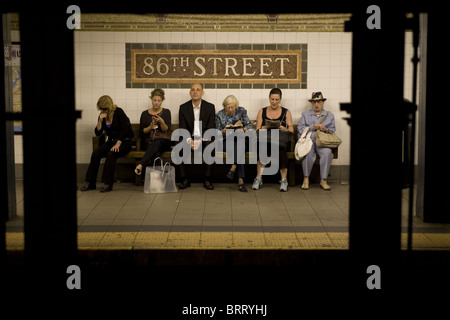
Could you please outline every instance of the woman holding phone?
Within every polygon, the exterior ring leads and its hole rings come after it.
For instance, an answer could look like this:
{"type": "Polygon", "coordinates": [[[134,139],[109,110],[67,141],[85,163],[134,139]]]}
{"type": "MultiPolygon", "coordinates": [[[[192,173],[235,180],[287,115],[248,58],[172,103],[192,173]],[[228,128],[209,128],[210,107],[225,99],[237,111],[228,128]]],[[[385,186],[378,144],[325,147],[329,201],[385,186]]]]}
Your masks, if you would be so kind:
{"type": "Polygon", "coordinates": [[[165,98],[164,90],[157,88],[152,91],[150,96],[152,107],[142,112],[140,119],[140,127],[141,145],[146,147],[146,151],[144,157],[139,162],[135,169],[136,175],[141,175],[144,166],[151,164],[155,158],[159,156],[164,152],[170,150],[171,142],[170,138],[171,114],[169,109],[162,108],[162,104],[165,98]]]}

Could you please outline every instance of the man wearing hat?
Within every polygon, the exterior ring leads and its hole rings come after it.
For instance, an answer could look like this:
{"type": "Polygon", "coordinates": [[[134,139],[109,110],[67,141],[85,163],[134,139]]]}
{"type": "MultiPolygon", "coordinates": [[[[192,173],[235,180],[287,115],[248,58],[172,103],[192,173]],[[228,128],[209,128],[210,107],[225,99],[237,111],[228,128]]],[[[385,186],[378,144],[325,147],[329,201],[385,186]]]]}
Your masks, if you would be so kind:
{"type": "Polygon", "coordinates": [[[308,101],[311,103],[312,109],[303,112],[298,123],[297,129],[299,134],[299,138],[304,129],[308,126],[312,133],[311,136],[313,143],[311,150],[302,162],[302,166],[304,178],[301,188],[305,190],[309,189],[309,176],[316,158],[316,154],[318,154],[320,158],[320,177],[321,175],[320,187],[325,190],[331,190],[331,187],[327,184],[327,179],[333,156],[331,148],[317,147],[316,142],[316,130],[320,130],[329,133],[333,133],[336,131],[334,114],[323,109],[325,99],[321,91],[311,93],[312,97],[308,101]],[[321,121],[324,116],[326,117],[321,121]]]}

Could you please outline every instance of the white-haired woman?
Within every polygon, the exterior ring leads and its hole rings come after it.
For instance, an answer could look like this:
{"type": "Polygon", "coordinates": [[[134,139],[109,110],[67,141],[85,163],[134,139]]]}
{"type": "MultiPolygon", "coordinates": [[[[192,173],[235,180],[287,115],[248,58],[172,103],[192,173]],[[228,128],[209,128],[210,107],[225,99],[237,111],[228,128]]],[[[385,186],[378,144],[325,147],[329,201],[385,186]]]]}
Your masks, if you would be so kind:
{"type": "MultiPolygon", "coordinates": [[[[224,109],[220,110],[216,115],[215,119],[216,123],[216,128],[222,132],[223,138],[223,147],[226,151],[226,143],[227,131],[234,130],[238,130],[242,129],[244,132],[252,128],[252,125],[248,117],[246,109],[243,107],[239,106],[239,101],[235,96],[229,95],[224,100],[222,104],[224,109]]],[[[245,152],[245,143],[233,143],[234,147],[234,161],[226,175],[230,180],[234,179],[236,168],[238,175],[238,190],[242,192],[247,192],[244,182],[245,176],[244,164],[242,160],[245,152]],[[240,157],[241,161],[237,161],[240,157]]]]}

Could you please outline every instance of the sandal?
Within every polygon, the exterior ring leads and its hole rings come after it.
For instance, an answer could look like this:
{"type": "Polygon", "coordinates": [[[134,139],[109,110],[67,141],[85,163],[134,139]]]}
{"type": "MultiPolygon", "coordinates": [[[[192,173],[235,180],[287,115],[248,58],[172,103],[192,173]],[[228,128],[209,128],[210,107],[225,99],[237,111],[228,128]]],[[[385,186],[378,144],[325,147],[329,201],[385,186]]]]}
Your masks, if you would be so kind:
{"type": "Polygon", "coordinates": [[[241,192],[246,192],[248,191],[245,186],[244,184],[239,184],[238,186],[238,190],[241,192]]]}
{"type": "Polygon", "coordinates": [[[142,171],[142,170],[136,167],[135,171],[136,175],[141,175],[142,171]]]}
{"type": "Polygon", "coordinates": [[[320,187],[324,190],[328,191],[332,189],[331,188],[326,181],[321,181],[320,183],[320,187]]]}
{"type": "Polygon", "coordinates": [[[227,178],[231,180],[233,180],[234,176],[234,174],[235,172],[230,170],[226,175],[227,178]]]}

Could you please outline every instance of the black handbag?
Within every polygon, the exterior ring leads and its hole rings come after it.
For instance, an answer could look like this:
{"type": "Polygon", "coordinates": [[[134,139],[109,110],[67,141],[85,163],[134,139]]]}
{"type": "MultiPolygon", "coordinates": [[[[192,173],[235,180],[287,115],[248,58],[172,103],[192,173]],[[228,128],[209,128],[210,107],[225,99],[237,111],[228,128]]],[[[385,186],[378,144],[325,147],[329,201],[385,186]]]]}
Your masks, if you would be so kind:
{"type": "MultiPolygon", "coordinates": [[[[291,138],[291,132],[289,131],[284,131],[278,130],[279,136],[278,135],[278,140],[274,141],[273,142],[276,146],[278,146],[282,149],[286,150],[290,150],[289,149],[291,138]]],[[[267,130],[266,136],[267,142],[268,145],[272,143],[272,133],[275,130],[267,130]]],[[[258,130],[258,142],[260,138],[260,130],[258,130]]]]}
{"type": "Polygon", "coordinates": [[[285,150],[289,150],[290,143],[291,139],[291,132],[289,131],[283,131],[279,130],[279,146],[283,148],[285,150]]]}
{"type": "MultiPolygon", "coordinates": [[[[283,120],[272,120],[266,119],[265,122],[266,126],[269,125],[269,127],[267,130],[267,140],[268,144],[272,142],[272,133],[273,131],[278,130],[279,134],[279,136],[278,141],[274,141],[274,143],[280,147],[280,148],[285,150],[289,150],[290,143],[291,139],[291,132],[289,131],[282,131],[278,129],[280,126],[286,118],[287,110],[286,110],[283,116],[283,120]],[[273,124],[273,129],[271,128],[272,126],[273,124]]],[[[259,138],[259,133],[258,135],[258,140],[259,138]]]]}

